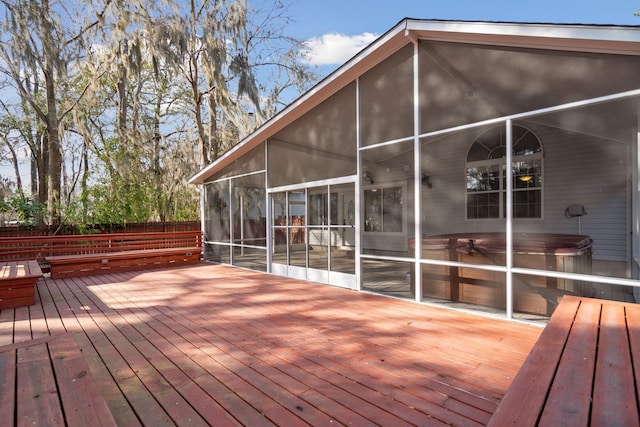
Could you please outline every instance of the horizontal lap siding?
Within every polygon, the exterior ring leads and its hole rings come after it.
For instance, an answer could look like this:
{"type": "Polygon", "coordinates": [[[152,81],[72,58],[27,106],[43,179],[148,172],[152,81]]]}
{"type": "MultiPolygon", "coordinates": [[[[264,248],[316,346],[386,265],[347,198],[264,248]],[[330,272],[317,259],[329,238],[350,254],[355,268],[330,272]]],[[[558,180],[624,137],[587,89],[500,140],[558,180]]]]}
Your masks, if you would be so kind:
{"type": "MultiPolygon", "coordinates": [[[[413,237],[414,221],[413,223],[414,206],[413,202],[414,198],[413,173],[413,155],[410,153],[384,162],[379,165],[368,167],[375,179],[373,186],[365,183],[365,190],[371,188],[376,188],[403,187],[403,228],[403,232],[393,233],[365,232],[363,238],[362,245],[365,250],[376,250],[405,252],[408,248],[408,242],[409,236],[413,237]]],[[[364,200],[362,203],[362,209],[364,212],[364,200]]]]}
{"type": "Polygon", "coordinates": [[[627,179],[628,173],[627,160],[627,147],[622,143],[603,140],[584,135],[548,129],[541,129],[538,133],[544,145],[545,155],[544,163],[545,225],[555,232],[578,233],[578,218],[568,219],[563,215],[566,207],[572,204],[582,204],[588,214],[581,218],[582,234],[589,235],[594,240],[593,251],[594,259],[618,261],[627,260],[627,239],[628,231],[627,208],[627,179]]]}
{"type": "Polygon", "coordinates": [[[422,186],[423,208],[423,234],[434,235],[450,232],[497,231],[500,224],[494,221],[488,222],[466,221],[465,163],[468,147],[477,135],[468,132],[461,134],[456,134],[444,140],[422,146],[423,166],[424,173],[429,175],[433,186],[430,190],[422,186]]]}

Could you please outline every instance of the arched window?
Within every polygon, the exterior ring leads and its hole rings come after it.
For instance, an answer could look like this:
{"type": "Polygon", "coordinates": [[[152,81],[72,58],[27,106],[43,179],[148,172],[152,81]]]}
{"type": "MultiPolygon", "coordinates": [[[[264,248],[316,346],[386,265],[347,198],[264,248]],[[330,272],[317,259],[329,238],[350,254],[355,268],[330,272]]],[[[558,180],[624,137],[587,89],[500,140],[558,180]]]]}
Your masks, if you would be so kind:
{"type": "MultiPolygon", "coordinates": [[[[466,169],[467,219],[502,219],[506,217],[506,130],[504,126],[499,126],[483,133],[473,142],[467,154],[466,169]]],[[[542,146],[537,136],[530,130],[522,126],[513,125],[513,151],[512,155],[513,179],[513,218],[542,218],[543,154],[542,146]]]]}

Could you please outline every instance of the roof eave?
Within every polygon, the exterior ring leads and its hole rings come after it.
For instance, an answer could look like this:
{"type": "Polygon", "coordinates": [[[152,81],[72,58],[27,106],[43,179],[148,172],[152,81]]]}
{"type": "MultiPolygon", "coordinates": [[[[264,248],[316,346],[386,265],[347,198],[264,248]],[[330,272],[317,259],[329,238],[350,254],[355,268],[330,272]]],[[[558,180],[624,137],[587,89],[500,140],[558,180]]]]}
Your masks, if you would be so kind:
{"type": "Polygon", "coordinates": [[[407,31],[413,33],[415,37],[438,41],[451,41],[478,44],[495,44],[505,46],[510,46],[564,50],[573,50],[610,53],[640,55],[640,26],[613,26],[573,24],[525,23],[450,21],[433,21],[407,20],[407,31]]]}

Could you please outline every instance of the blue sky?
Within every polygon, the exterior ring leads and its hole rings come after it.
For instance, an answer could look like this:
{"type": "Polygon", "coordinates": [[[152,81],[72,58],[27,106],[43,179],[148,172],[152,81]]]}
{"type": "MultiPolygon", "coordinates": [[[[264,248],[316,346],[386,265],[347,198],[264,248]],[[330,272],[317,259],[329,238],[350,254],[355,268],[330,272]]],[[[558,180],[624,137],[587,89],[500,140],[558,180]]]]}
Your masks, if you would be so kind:
{"type": "Polygon", "coordinates": [[[316,54],[314,63],[332,68],[344,62],[377,37],[387,31],[404,18],[463,20],[595,24],[640,25],[640,17],[633,16],[640,6],[640,0],[484,0],[284,0],[290,5],[289,13],[293,20],[292,24],[286,33],[297,38],[311,41],[316,54]]]}
{"type": "Polygon", "coordinates": [[[477,20],[498,21],[600,24],[623,24],[640,25],[640,17],[636,17],[632,14],[640,7],[640,1],[624,0],[433,0],[289,0],[291,14],[297,22],[294,28],[297,36],[303,38],[316,37],[326,33],[335,32],[350,34],[357,34],[365,32],[383,33],[405,17],[425,19],[477,20]]]}

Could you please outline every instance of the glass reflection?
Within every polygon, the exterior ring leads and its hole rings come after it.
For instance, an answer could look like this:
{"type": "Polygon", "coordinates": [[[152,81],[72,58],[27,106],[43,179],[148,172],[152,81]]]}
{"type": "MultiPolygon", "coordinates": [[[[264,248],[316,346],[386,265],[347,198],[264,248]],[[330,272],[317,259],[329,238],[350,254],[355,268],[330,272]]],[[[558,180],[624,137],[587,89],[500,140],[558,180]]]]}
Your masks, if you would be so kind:
{"type": "Polygon", "coordinates": [[[267,272],[267,265],[266,250],[261,248],[233,247],[233,265],[258,271],[267,272]]]}
{"type": "Polygon", "coordinates": [[[329,233],[331,254],[330,255],[330,271],[348,274],[355,274],[355,222],[356,218],[355,203],[355,185],[351,184],[334,185],[330,187],[330,221],[331,225],[329,233]]]}
{"type": "Polygon", "coordinates": [[[266,193],[264,187],[264,175],[259,175],[242,178],[232,180],[232,191],[233,197],[232,204],[234,225],[233,232],[233,243],[254,246],[266,246],[266,217],[264,209],[266,193]]]}
{"type": "Polygon", "coordinates": [[[363,278],[363,289],[370,291],[400,298],[413,299],[415,294],[415,288],[411,278],[411,273],[414,267],[414,263],[383,260],[378,260],[364,259],[362,262],[363,278]]]}
{"type": "Polygon", "coordinates": [[[205,185],[205,218],[204,240],[214,242],[230,242],[230,207],[229,182],[225,180],[220,182],[210,183],[205,185]]]}
{"type": "Polygon", "coordinates": [[[288,259],[287,254],[288,239],[287,226],[287,210],[286,193],[276,193],[272,195],[272,201],[271,205],[272,213],[272,262],[279,264],[287,264],[288,259]]]}

